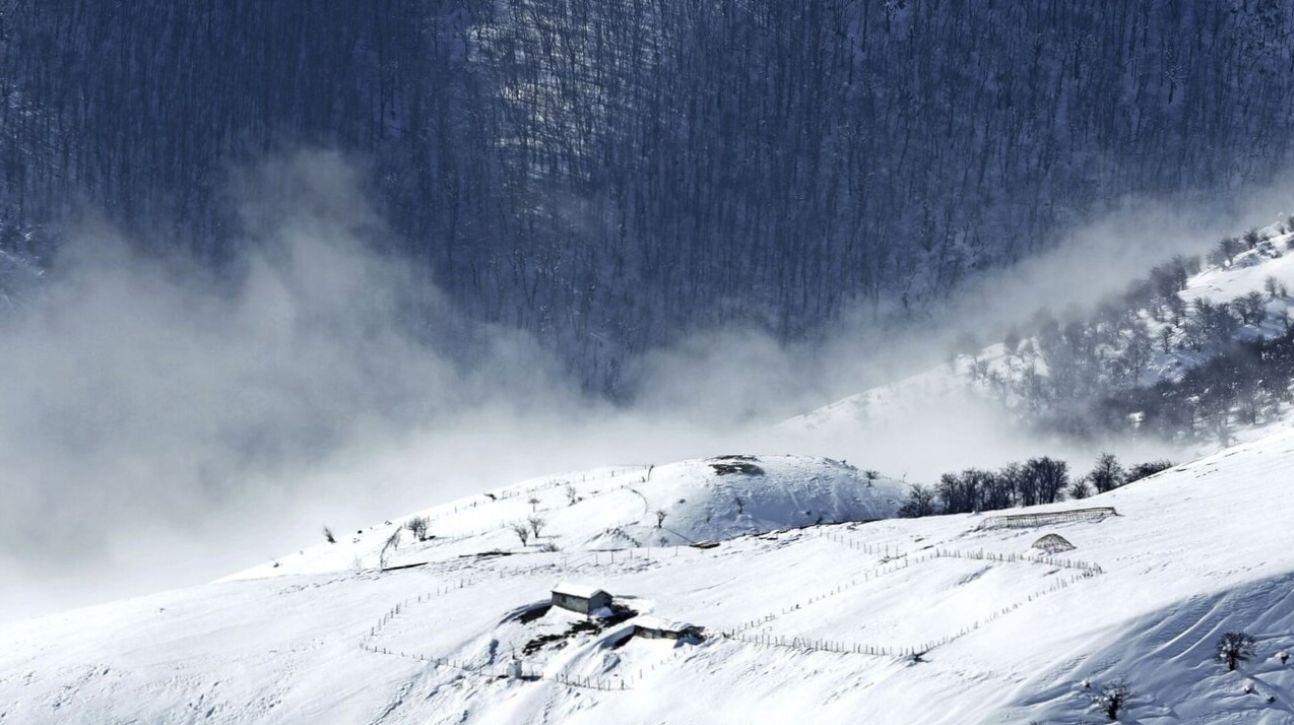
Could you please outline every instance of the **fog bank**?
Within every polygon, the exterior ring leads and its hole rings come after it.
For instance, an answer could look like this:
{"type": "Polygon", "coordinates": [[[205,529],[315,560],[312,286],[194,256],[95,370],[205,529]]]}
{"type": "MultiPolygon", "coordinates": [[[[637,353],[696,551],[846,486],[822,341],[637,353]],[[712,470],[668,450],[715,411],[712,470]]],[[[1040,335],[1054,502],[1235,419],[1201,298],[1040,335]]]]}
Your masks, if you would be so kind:
{"type": "Polygon", "coordinates": [[[962,396],[924,402],[879,426],[800,435],[771,425],[840,396],[939,364],[951,338],[968,329],[990,337],[1040,306],[1089,305],[1171,253],[1199,247],[1236,226],[1250,210],[1191,213],[1136,203],[1085,226],[1054,252],[984,278],[906,330],[876,329],[866,311],[846,318],[826,340],[783,346],[757,330],[700,331],[640,361],[634,403],[613,404],[580,391],[538,339],[463,318],[412,263],[377,252],[388,232],[364,196],[364,173],[334,153],[300,153],[236,174],[231,192],[241,204],[245,254],[218,274],[187,259],[142,257],[109,229],[84,221],[37,292],[0,322],[0,467],[6,504],[0,511],[0,573],[11,585],[0,619],[203,581],[313,542],[325,521],[341,530],[544,473],[615,463],[655,462],[738,451],[829,455],[919,482],[946,470],[1047,453],[1082,461],[1095,452],[1080,444],[1038,439],[1018,430],[994,407],[962,396]]]}

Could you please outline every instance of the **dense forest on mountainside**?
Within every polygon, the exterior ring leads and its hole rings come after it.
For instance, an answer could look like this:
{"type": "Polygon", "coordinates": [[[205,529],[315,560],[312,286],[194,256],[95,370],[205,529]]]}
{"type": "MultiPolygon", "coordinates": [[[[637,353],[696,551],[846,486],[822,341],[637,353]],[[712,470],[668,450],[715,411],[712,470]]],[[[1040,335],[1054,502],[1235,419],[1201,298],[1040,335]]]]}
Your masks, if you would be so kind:
{"type": "Polygon", "coordinates": [[[469,314],[535,332],[562,354],[589,387],[612,391],[622,384],[624,362],[687,329],[730,320],[755,323],[788,340],[810,334],[852,303],[886,316],[926,310],[978,271],[1010,264],[1050,244],[1062,226],[1128,193],[1185,194],[1267,179],[1288,161],[1294,118],[1290,7],[1267,1],[996,3],[968,0],[849,2],[499,0],[489,3],[379,0],[284,3],[236,0],[209,3],[0,0],[0,250],[44,261],[59,239],[58,222],[84,204],[134,234],[148,251],[182,247],[219,266],[237,255],[242,236],[228,191],[229,169],[300,146],[338,149],[365,164],[371,194],[392,231],[379,245],[406,255],[469,314]]]}

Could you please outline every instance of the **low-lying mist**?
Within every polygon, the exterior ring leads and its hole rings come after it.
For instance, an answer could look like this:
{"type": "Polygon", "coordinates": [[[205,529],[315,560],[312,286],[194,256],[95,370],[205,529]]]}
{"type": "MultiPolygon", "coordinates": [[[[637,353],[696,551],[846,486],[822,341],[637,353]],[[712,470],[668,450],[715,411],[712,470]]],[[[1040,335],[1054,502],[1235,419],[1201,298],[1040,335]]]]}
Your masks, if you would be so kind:
{"type": "Polygon", "coordinates": [[[1240,212],[1186,215],[1154,205],[1130,205],[1084,228],[1054,252],[976,282],[930,319],[905,329],[877,331],[866,314],[845,319],[826,341],[784,347],[755,330],[699,332],[640,361],[633,403],[612,404],[581,391],[537,339],[463,318],[413,266],[373,251],[387,231],[364,197],[361,173],[334,153],[299,153],[237,176],[235,186],[246,232],[245,255],[218,275],[183,258],[143,258],[110,231],[87,222],[64,248],[40,290],[0,321],[0,487],[0,576],[8,582],[0,619],[204,581],[318,540],[322,523],[346,529],[531,476],[612,463],[653,462],[739,451],[828,455],[914,481],[930,481],[943,471],[1048,453],[1085,465],[1096,452],[1090,444],[1034,439],[990,405],[961,396],[924,401],[881,423],[815,433],[773,427],[780,419],[940,363],[950,339],[968,329],[991,338],[1043,305],[1089,304],[1175,251],[1191,250],[1235,229],[1240,212]]]}

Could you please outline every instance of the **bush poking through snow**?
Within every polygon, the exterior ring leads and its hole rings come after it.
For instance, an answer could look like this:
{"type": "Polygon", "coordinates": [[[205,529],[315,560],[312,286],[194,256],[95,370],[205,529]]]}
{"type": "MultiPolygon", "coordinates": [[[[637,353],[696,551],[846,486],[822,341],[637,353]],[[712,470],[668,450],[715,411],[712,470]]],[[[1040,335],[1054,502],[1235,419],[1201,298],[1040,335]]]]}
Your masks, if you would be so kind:
{"type": "Polygon", "coordinates": [[[1228,671],[1235,671],[1240,664],[1252,658],[1256,649],[1256,642],[1252,636],[1243,632],[1226,632],[1217,642],[1217,656],[1227,667],[1228,671]]]}
{"type": "Polygon", "coordinates": [[[538,516],[532,516],[527,519],[527,523],[529,526],[534,538],[537,540],[540,536],[542,530],[546,524],[546,520],[538,516]]]}
{"type": "Polygon", "coordinates": [[[428,519],[422,516],[418,516],[411,519],[405,524],[405,528],[409,530],[416,538],[419,542],[426,541],[429,523],[428,519]]]}
{"type": "Polygon", "coordinates": [[[337,543],[335,537],[332,531],[329,527],[325,525],[322,530],[325,537],[327,543],[333,544],[337,543]]]}
{"type": "Polygon", "coordinates": [[[1091,490],[1087,482],[1082,479],[1076,479],[1070,486],[1067,492],[1070,499],[1075,500],[1080,500],[1088,498],[1091,494],[1091,490]]]}
{"type": "Polygon", "coordinates": [[[1117,680],[1103,685],[1099,692],[1092,699],[1092,705],[1099,710],[1112,722],[1118,719],[1119,713],[1124,710],[1131,695],[1130,689],[1123,680],[1117,680]]]}
{"type": "Polygon", "coordinates": [[[518,537],[523,547],[527,545],[529,539],[531,534],[530,530],[526,524],[513,524],[510,528],[513,533],[518,537]]]}
{"type": "Polygon", "coordinates": [[[1171,468],[1175,465],[1172,461],[1166,460],[1157,460],[1136,464],[1129,468],[1126,475],[1125,483],[1131,483],[1171,468]]]}

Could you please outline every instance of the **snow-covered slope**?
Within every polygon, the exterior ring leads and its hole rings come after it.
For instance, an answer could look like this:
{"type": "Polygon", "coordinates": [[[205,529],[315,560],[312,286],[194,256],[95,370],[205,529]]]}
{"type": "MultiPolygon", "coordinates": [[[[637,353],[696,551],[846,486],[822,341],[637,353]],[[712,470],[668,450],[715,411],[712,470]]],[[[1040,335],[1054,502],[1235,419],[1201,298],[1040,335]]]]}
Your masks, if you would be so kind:
{"type": "MultiPolygon", "coordinates": [[[[1038,339],[1026,337],[1016,351],[1008,351],[1004,343],[989,344],[972,355],[958,354],[952,361],[850,396],[781,422],[780,428],[789,432],[817,431],[821,433],[857,430],[859,424],[876,426],[901,421],[916,411],[962,399],[1002,403],[1009,407],[1023,404],[1015,390],[1028,375],[1048,376],[1047,363],[1037,355],[1038,339]]],[[[1186,280],[1185,288],[1177,293],[1186,307],[1201,299],[1220,304],[1254,292],[1263,296],[1264,320],[1238,327],[1233,340],[1277,337],[1285,332],[1287,319],[1294,316],[1294,295],[1270,296],[1266,288],[1269,279],[1287,291],[1294,290],[1294,234],[1283,222],[1253,231],[1264,240],[1254,248],[1236,254],[1229,264],[1207,265],[1186,280]]],[[[1184,373],[1221,351],[1216,344],[1201,349],[1179,345],[1182,332],[1143,309],[1134,311],[1152,343],[1137,384],[1148,387],[1161,380],[1180,380],[1184,373]],[[1169,326],[1170,347],[1165,351],[1160,335],[1169,326]]],[[[1241,439],[1254,437],[1240,432],[1241,439]]],[[[1288,423],[1288,416],[1277,422],[1288,423]]]]}
{"type": "MultiPolygon", "coordinates": [[[[728,481],[743,481],[755,502],[756,479],[698,476],[706,461],[639,472],[605,471],[579,482],[586,501],[563,507],[565,485],[529,483],[514,495],[467,509],[511,508],[474,522],[459,509],[432,510],[432,531],[446,537],[525,515],[533,493],[564,545],[555,552],[508,544],[511,555],[469,555],[509,543],[501,531],[428,547],[423,566],[379,573],[347,567],[321,547],[282,560],[272,576],[238,579],[0,626],[0,723],[137,722],[699,723],[703,722],[1040,723],[1100,722],[1088,704],[1094,689],[1125,678],[1133,694],[1124,723],[1294,723],[1294,668],[1277,656],[1294,648],[1294,508],[1285,505],[1294,473],[1294,430],[1163,472],[1103,496],[1028,510],[1042,513],[1111,506],[1118,516],[1005,528],[989,514],[817,526],[734,537],[711,549],[682,546],[608,548],[607,526],[654,526],[646,512],[686,497],[672,515],[692,534],[735,534],[728,481]],[[543,604],[559,579],[601,587],[634,613],[686,619],[706,629],[700,643],[631,637],[632,618],[600,627],[543,604]],[[1228,673],[1213,659],[1213,643],[1226,630],[1245,630],[1257,638],[1257,655],[1237,672],[1228,673]],[[1047,555],[1031,545],[1046,533],[1058,533],[1074,545],[1071,551],[1047,555]],[[634,513],[609,490],[627,483],[649,497],[634,513]],[[727,512],[718,530],[691,528],[702,511],[727,512]],[[720,492],[705,497],[695,479],[720,492]],[[523,677],[507,677],[515,657],[523,677]],[[652,499],[653,483],[669,495],[652,499]]],[[[836,499],[831,477],[804,459],[760,460],[767,472],[783,463],[829,484],[794,504],[818,511],[836,499]]],[[[382,526],[333,546],[372,558],[382,526]]]]}
{"type": "Polygon", "coordinates": [[[654,466],[613,467],[539,478],[434,507],[353,532],[336,532],[334,545],[322,542],[234,575],[230,579],[402,566],[490,552],[494,555],[524,554],[543,549],[568,553],[585,550],[685,544],[826,522],[864,521],[894,516],[906,491],[902,483],[869,475],[846,463],[823,458],[733,455],[654,466]],[[406,525],[417,517],[427,522],[426,539],[420,541],[406,525]],[[532,534],[524,544],[512,528],[525,526],[532,534]]]}

